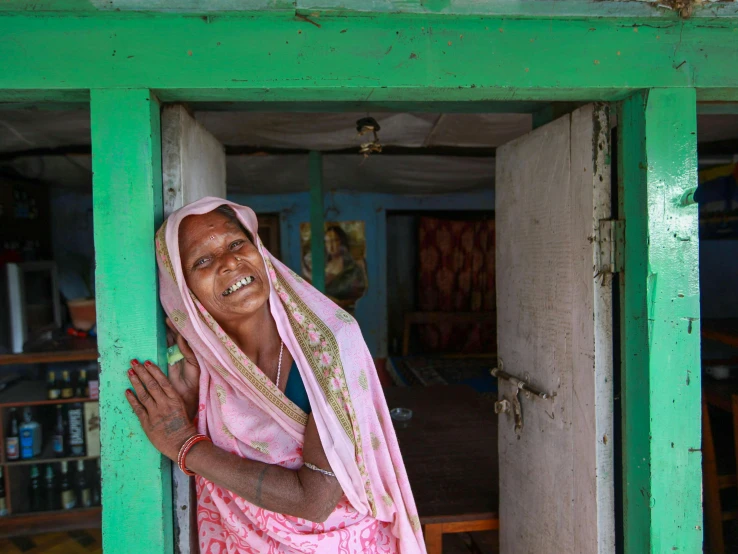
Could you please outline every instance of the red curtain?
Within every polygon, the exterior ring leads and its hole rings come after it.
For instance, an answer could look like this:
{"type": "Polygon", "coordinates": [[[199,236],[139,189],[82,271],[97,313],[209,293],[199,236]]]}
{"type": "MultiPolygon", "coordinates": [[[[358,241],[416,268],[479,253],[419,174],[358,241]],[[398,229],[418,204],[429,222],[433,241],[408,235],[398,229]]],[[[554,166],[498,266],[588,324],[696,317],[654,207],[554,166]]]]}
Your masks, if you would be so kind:
{"type": "MultiPolygon", "coordinates": [[[[426,312],[491,312],[496,310],[495,273],[495,229],[494,220],[476,221],[460,221],[422,217],[419,226],[419,310],[426,312]]],[[[419,326],[421,344],[425,352],[487,353],[496,351],[496,337],[494,322],[482,324],[444,324],[419,326]]]]}

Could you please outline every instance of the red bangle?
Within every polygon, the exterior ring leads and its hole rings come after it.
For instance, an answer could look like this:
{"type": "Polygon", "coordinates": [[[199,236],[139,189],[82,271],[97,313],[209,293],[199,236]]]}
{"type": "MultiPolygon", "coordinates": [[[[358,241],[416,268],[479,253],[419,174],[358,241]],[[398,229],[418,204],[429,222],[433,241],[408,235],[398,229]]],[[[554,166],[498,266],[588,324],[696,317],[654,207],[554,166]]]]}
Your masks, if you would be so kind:
{"type": "Polygon", "coordinates": [[[193,476],[196,474],[186,468],[186,456],[194,444],[203,441],[208,441],[212,442],[210,438],[201,434],[196,434],[191,437],[184,443],[180,449],[177,462],[178,466],[182,472],[189,476],[193,476]]]}

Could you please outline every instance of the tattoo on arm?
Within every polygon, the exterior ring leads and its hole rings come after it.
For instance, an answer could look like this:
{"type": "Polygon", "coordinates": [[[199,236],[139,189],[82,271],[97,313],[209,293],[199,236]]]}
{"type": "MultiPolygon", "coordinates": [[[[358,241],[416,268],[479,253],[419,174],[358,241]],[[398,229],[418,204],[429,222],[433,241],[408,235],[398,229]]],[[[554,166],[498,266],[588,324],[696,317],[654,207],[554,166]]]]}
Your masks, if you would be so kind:
{"type": "Polygon", "coordinates": [[[261,496],[262,498],[262,487],[265,474],[269,468],[269,465],[265,464],[260,472],[257,479],[256,489],[255,496],[256,504],[260,506],[262,505],[261,496]]]}

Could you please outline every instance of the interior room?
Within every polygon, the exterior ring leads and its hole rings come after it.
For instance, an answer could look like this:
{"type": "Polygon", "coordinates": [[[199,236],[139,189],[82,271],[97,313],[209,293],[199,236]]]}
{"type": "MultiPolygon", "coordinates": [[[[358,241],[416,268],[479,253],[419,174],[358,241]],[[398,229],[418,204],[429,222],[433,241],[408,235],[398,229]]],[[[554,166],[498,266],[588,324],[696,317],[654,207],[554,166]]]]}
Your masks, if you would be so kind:
{"type": "MultiPolygon", "coordinates": [[[[269,250],[301,277],[312,279],[315,236],[323,247],[325,292],[357,320],[378,368],[418,504],[426,506],[427,521],[448,523],[446,510],[478,514],[467,531],[438,533],[443,553],[497,553],[498,471],[498,421],[513,430],[513,412],[496,402],[506,394],[491,371],[498,364],[498,304],[508,297],[497,286],[504,271],[497,248],[499,210],[496,185],[499,149],[578,106],[528,102],[503,104],[495,113],[432,113],[360,108],[339,112],[263,112],[244,105],[193,104],[185,107],[187,113],[224,148],[227,199],[252,207],[259,217],[261,240],[269,250]],[[424,449],[433,439],[444,453],[431,464],[424,449]],[[463,476],[470,470],[480,476],[472,482],[463,476]],[[445,490],[432,487],[444,475],[445,490]],[[324,228],[315,233],[312,222],[321,221],[324,228]],[[317,189],[319,218],[315,219],[317,189]]],[[[95,335],[92,171],[89,110],[73,105],[47,110],[14,109],[0,112],[0,234],[3,312],[25,314],[21,324],[6,316],[0,322],[0,414],[3,431],[3,475],[8,513],[0,521],[0,536],[33,536],[40,532],[95,529],[100,523],[94,436],[85,438],[85,451],[70,451],[67,408],[82,405],[84,417],[95,418],[97,375],[95,335]],[[22,424],[23,408],[30,405],[42,431],[42,452],[17,460],[9,458],[8,443],[12,407],[22,424]],[[75,504],[62,505],[62,461],[68,462],[71,481],[82,466],[91,499],[75,491],[75,504]],[[40,473],[38,486],[45,491],[45,466],[53,467],[54,501],[35,507],[33,467],[40,473]],[[57,403],[62,406],[63,447],[60,458],[54,447],[57,403]],[[23,282],[27,294],[22,303],[13,282],[23,282]],[[64,396],[66,375],[72,383],[72,396],[64,396]]],[[[738,365],[738,345],[721,338],[738,316],[736,249],[735,154],[738,150],[738,116],[699,115],[700,187],[694,198],[700,205],[701,289],[706,382],[719,381],[738,365]]],[[[715,451],[732,443],[731,418],[706,407],[713,416],[715,451]]],[[[555,386],[534,375],[523,379],[531,388],[555,386]]],[[[517,160],[521,179],[535,158],[517,160]]],[[[724,497],[719,510],[728,511],[732,500],[724,497]]],[[[718,488],[731,481],[717,476],[718,488]]],[[[728,521],[724,541],[732,541],[728,521]]],[[[716,474],[724,471],[719,453],[716,474]]],[[[511,229],[516,222],[505,220],[504,229],[511,229]]],[[[68,490],[83,490],[73,482],[68,490]]]]}

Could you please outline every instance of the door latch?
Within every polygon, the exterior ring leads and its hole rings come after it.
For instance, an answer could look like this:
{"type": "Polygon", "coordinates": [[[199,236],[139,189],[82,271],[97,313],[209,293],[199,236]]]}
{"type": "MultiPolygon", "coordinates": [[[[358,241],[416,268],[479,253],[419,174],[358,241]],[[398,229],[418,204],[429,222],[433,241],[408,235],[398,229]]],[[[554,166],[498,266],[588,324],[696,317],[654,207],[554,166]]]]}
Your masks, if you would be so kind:
{"type": "Polygon", "coordinates": [[[498,379],[510,382],[514,387],[515,393],[510,401],[504,394],[501,400],[495,401],[495,414],[512,413],[514,422],[514,429],[519,439],[521,437],[524,424],[522,410],[519,396],[521,389],[528,396],[535,396],[542,399],[549,399],[551,395],[533,387],[526,381],[520,379],[506,372],[502,369],[503,365],[502,359],[498,359],[498,367],[491,370],[491,374],[498,379]]]}

